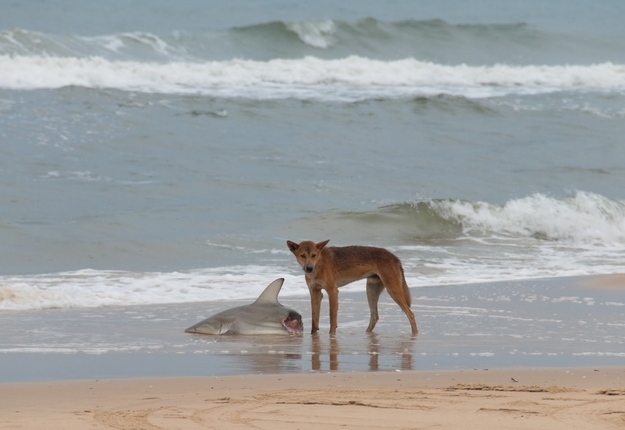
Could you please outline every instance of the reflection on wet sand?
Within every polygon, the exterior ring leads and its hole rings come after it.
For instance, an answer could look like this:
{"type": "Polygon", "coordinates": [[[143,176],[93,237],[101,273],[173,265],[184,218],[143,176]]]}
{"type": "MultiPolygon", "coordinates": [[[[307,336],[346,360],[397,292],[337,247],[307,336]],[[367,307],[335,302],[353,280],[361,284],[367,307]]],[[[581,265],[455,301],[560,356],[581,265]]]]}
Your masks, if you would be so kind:
{"type": "Polygon", "coordinates": [[[385,341],[387,345],[394,343],[394,345],[390,347],[390,351],[386,351],[380,347],[380,344],[378,335],[374,333],[368,333],[369,339],[369,353],[370,357],[369,362],[369,371],[375,371],[380,370],[379,358],[381,354],[386,353],[387,355],[394,354],[401,357],[399,365],[399,369],[404,370],[414,370],[414,362],[413,351],[416,338],[415,336],[411,336],[399,339],[393,339],[392,342],[387,339],[385,341]]]}
{"type": "MultiPolygon", "coordinates": [[[[382,345],[379,336],[374,333],[366,333],[366,353],[369,357],[367,370],[372,371],[380,370],[381,367],[388,367],[388,362],[384,365],[380,365],[380,356],[400,356],[398,368],[402,370],[414,370],[414,364],[413,350],[415,345],[416,337],[412,336],[392,339],[384,338],[382,345]]],[[[349,351],[341,351],[340,342],[338,336],[330,336],[326,338],[319,334],[311,335],[311,371],[319,371],[323,370],[324,357],[327,357],[328,370],[333,371],[340,370],[340,361],[349,361],[349,369],[354,367],[351,359],[356,351],[352,350],[354,344],[350,345],[349,351]]]]}
{"type": "Polygon", "coordinates": [[[329,344],[325,346],[324,341],[319,334],[314,334],[310,336],[312,340],[311,348],[312,352],[311,359],[311,370],[316,371],[322,370],[322,363],[321,356],[327,352],[329,364],[329,369],[334,371],[339,369],[339,360],[338,358],[340,351],[337,338],[333,335],[329,336],[329,344]]]}
{"type": "Polygon", "coordinates": [[[254,373],[285,373],[301,371],[302,349],[306,347],[302,336],[282,336],[278,335],[256,336],[214,336],[196,335],[196,347],[203,344],[208,352],[228,357],[228,366],[254,373]]]}
{"type": "Polygon", "coordinates": [[[285,351],[276,351],[268,354],[262,353],[244,354],[236,356],[236,359],[240,361],[240,366],[244,369],[250,369],[252,373],[257,373],[261,374],[268,373],[285,373],[297,371],[300,367],[299,365],[302,355],[298,353],[293,353],[285,351]]]}

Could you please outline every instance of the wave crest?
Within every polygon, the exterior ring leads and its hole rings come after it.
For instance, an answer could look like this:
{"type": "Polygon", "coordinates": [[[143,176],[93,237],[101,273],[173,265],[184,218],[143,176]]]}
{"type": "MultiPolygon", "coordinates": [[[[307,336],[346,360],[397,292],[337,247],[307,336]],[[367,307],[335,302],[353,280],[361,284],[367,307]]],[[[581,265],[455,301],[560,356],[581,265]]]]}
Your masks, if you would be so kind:
{"type": "Polygon", "coordinates": [[[299,22],[287,24],[287,28],[297,34],[300,40],[306,44],[315,48],[327,49],[335,44],[336,42],[334,35],[336,31],[336,26],[333,20],[324,20],[326,21],[308,22],[299,22]]]}
{"type": "Polygon", "coordinates": [[[509,201],[503,204],[452,199],[429,199],[383,206],[374,211],[360,212],[344,212],[315,219],[306,218],[295,225],[296,229],[306,228],[346,240],[398,242],[405,245],[418,244],[427,241],[431,243],[441,243],[450,239],[468,238],[479,239],[497,239],[527,244],[526,239],[557,242],[574,245],[622,246],[625,242],[625,201],[616,201],[594,193],[579,191],[570,197],[558,198],[538,193],[509,201]]]}
{"type": "Polygon", "coordinates": [[[415,207],[415,211],[420,211],[419,207],[425,206],[430,212],[454,225],[460,225],[464,235],[485,234],[499,234],[509,236],[529,237],[544,240],[596,244],[625,244],[625,202],[612,200],[594,193],[578,191],[573,196],[564,198],[554,198],[539,193],[519,199],[514,199],[500,205],[483,202],[472,202],[456,200],[438,200],[418,203],[415,207]]]}

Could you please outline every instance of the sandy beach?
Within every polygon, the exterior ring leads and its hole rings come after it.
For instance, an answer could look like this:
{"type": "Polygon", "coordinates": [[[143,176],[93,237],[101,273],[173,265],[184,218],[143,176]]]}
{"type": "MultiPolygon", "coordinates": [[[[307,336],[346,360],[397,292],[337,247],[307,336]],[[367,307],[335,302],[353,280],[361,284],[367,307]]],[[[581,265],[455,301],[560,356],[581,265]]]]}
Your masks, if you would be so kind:
{"type": "Polygon", "coordinates": [[[407,372],[335,373],[187,378],[159,378],[11,384],[0,385],[0,397],[4,400],[0,415],[0,427],[6,429],[39,429],[43,428],[84,429],[166,429],[247,428],[266,429],[287,428],[310,429],[351,428],[399,428],[564,429],[601,429],[625,427],[625,367],[593,369],[527,369],[407,372]]]}
{"type": "MultiPolygon", "coordinates": [[[[437,2],[334,0],[315,1],[13,0],[0,5],[0,430],[399,429],[625,429],[625,48],[625,1],[560,0],[437,2]],[[340,287],[337,333],[330,334],[328,293],[323,296],[318,334],[312,335],[311,299],[305,276],[287,244],[308,240],[336,247],[355,245],[386,248],[400,260],[418,329],[386,291],[378,300],[379,320],[371,334],[366,278],[340,287]],[[205,335],[184,330],[219,313],[255,303],[269,284],[283,278],[278,302],[302,315],[303,334],[282,333],[283,314],[236,311],[249,319],[247,335],[205,335]]],[[[234,331],[229,319],[220,329],[234,331]]]]}
{"type": "MultiPolygon", "coordinates": [[[[364,293],[343,294],[339,328],[336,337],[323,333],[298,337],[216,337],[184,334],[182,330],[198,316],[200,304],[163,306],[6,313],[0,316],[6,330],[1,337],[3,370],[0,385],[0,429],[89,429],[316,428],[395,428],[566,429],[625,428],[625,351],[622,340],[624,275],[544,279],[413,290],[414,307],[422,332],[412,339],[405,318],[387,296],[381,304],[381,322],[373,335],[363,333],[366,322],[364,293]]],[[[306,311],[305,298],[284,301],[306,311]]],[[[322,328],[327,327],[327,319],[321,319],[322,328]]]]}

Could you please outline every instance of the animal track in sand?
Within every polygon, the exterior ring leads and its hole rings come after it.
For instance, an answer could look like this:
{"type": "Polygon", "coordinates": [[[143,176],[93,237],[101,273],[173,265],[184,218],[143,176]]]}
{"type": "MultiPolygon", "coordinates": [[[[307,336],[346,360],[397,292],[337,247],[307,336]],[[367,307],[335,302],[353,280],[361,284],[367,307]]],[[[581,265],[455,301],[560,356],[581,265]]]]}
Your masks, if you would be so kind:
{"type": "Polygon", "coordinates": [[[155,408],[151,409],[128,410],[118,411],[113,411],[95,410],[92,417],[98,422],[104,425],[115,429],[124,430],[134,428],[144,430],[162,430],[162,428],[153,425],[149,423],[148,418],[151,414],[163,408],[155,408]]]}
{"type": "Polygon", "coordinates": [[[609,389],[605,390],[601,390],[596,393],[602,395],[614,396],[618,396],[625,395],[625,390],[621,389],[609,389]]]}

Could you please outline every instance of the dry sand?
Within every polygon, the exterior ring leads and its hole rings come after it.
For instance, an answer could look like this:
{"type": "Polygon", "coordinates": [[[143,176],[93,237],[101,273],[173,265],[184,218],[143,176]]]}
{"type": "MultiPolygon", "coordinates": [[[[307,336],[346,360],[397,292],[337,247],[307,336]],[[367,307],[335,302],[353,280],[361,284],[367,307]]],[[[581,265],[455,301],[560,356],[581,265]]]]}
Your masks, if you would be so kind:
{"type": "Polygon", "coordinates": [[[345,373],[314,373],[299,375],[269,375],[187,378],[166,378],[6,384],[0,384],[0,429],[132,429],[136,430],[230,428],[280,429],[383,428],[547,429],[588,429],[625,428],[625,368],[559,369],[530,369],[345,373]]]}

